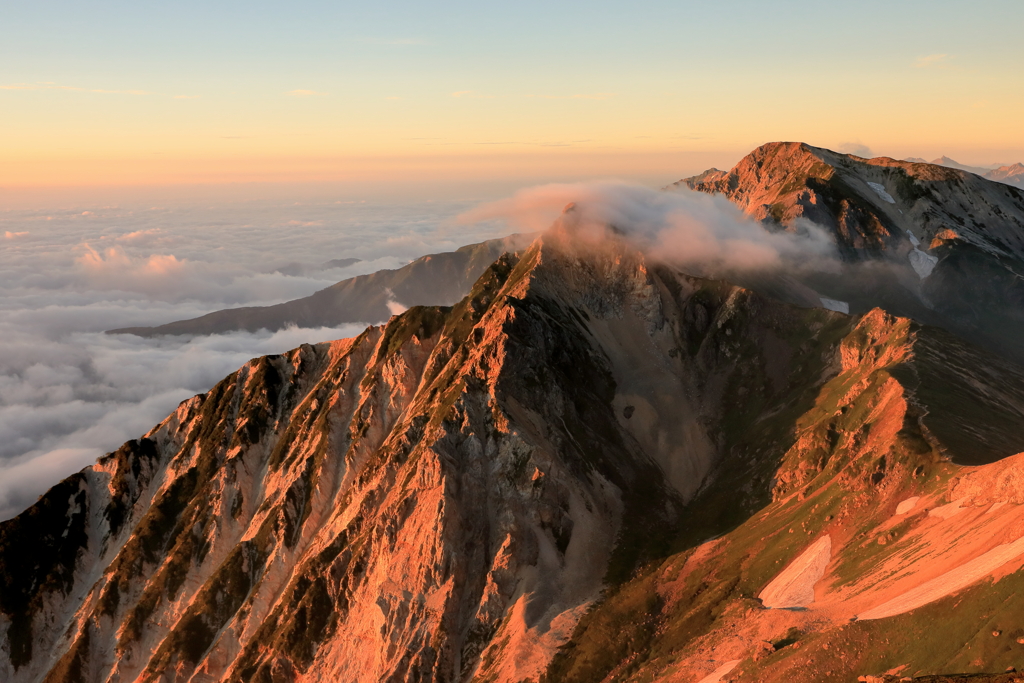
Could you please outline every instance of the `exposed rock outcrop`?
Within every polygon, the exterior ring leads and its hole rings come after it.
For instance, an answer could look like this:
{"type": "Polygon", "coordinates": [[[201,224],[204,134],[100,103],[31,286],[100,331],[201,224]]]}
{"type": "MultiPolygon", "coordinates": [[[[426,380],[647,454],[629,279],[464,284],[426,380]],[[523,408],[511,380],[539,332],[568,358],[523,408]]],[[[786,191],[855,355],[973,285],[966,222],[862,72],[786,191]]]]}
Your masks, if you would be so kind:
{"type": "MultiPolygon", "coordinates": [[[[160,426],[52,490],[34,508],[0,526],[1,606],[0,677],[11,681],[494,680],[537,678],[604,586],[620,582],[668,541],[684,504],[699,490],[734,435],[720,420],[737,390],[758,406],[741,423],[754,420],[794,383],[790,366],[797,348],[815,348],[821,330],[846,329],[849,319],[826,311],[793,309],[737,288],[653,266],[618,242],[588,244],[575,239],[572,213],[519,259],[507,254],[492,265],[455,308],[415,308],[357,337],[254,360],[203,395],[187,401],[160,426]]],[[[817,377],[828,362],[822,357],[798,377],[817,377]]]]}
{"type": "Polygon", "coordinates": [[[908,233],[927,245],[942,229],[956,230],[960,240],[986,252],[1016,259],[1024,258],[1024,193],[1005,185],[988,182],[972,173],[938,165],[900,161],[885,157],[865,159],[795,142],[765,144],[747,155],[729,173],[713,169],[674,184],[703,192],[724,195],[753,217],[786,226],[802,218],[831,229],[847,259],[866,259],[908,244],[908,233]]]}
{"type": "MultiPolygon", "coordinates": [[[[952,665],[971,655],[962,629],[1024,637],[999,620],[1019,612],[1009,583],[979,598],[983,617],[963,616],[943,632],[935,618],[892,625],[906,613],[851,623],[852,618],[940,576],[952,560],[972,562],[1024,529],[1024,507],[1006,501],[994,517],[979,508],[944,516],[916,513],[946,504],[965,463],[971,496],[991,480],[997,495],[1018,481],[1000,461],[1024,449],[1024,370],[945,333],[877,309],[860,316],[788,305],[727,283],[691,277],[628,248],[613,232],[595,242],[577,229],[572,209],[520,255],[504,254],[488,267],[465,298],[453,307],[416,307],[356,337],[253,360],[206,393],[188,400],[155,429],[58,485],[20,516],[0,524],[0,680],[16,682],[258,682],[301,681],[539,683],[699,680],[719,672],[741,681],[833,680],[911,656],[919,667],[936,647],[952,665]],[[894,515],[899,503],[915,496],[922,502],[906,515],[894,515]],[[913,632],[915,644],[888,641],[913,632]]],[[[931,593],[906,609],[940,609],[931,593]]],[[[976,592],[986,570],[958,588],[976,592]]]]}
{"type": "MultiPolygon", "coordinates": [[[[1010,185],[992,182],[970,172],[938,165],[895,160],[885,157],[865,159],[795,142],[766,144],[754,150],[729,171],[710,170],[670,186],[723,195],[771,229],[803,230],[803,220],[823,227],[832,234],[845,264],[834,272],[795,274],[796,278],[827,301],[838,301],[857,314],[875,307],[945,329],[1020,363],[1024,363],[1024,286],[1024,192],[1010,185]]],[[[806,295],[777,278],[752,279],[739,274],[734,281],[802,305],[808,305],[806,295]]]]}

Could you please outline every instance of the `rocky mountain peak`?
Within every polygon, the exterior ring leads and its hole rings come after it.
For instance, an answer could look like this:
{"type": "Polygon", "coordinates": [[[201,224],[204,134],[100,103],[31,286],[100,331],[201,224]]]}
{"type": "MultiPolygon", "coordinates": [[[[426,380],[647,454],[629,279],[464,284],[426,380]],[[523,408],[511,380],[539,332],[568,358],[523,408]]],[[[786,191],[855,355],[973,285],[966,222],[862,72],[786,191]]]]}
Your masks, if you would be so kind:
{"type": "MultiPolygon", "coordinates": [[[[677,182],[671,187],[722,195],[771,230],[799,231],[808,221],[830,232],[844,266],[835,274],[795,275],[824,301],[836,301],[859,314],[879,305],[891,312],[945,328],[1021,362],[1024,355],[1015,339],[1024,332],[1024,283],[1018,275],[1024,271],[1024,193],[1007,184],[996,183],[955,168],[886,158],[862,159],[801,143],[784,142],[764,144],[739,162],[727,173],[715,170],[677,182]]],[[[748,284],[795,302],[808,301],[808,297],[777,283],[769,287],[751,280],[748,284]]]]}
{"type": "MultiPolygon", "coordinates": [[[[4,680],[296,680],[312,674],[346,680],[458,680],[472,676],[511,681],[538,676],[606,582],[621,582],[651,551],[646,529],[674,529],[681,505],[700,488],[719,452],[690,393],[699,389],[678,346],[684,341],[697,351],[716,314],[746,309],[749,292],[651,271],[642,255],[617,242],[587,243],[572,238],[570,210],[559,225],[520,256],[504,255],[483,274],[468,297],[453,308],[417,307],[358,337],[254,360],[207,393],[190,400],[151,432],[56,488],[28,512],[0,527],[4,590],[5,599],[0,624],[7,636],[0,665],[4,680]],[[45,580],[28,582],[14,569],[41,533],[60,550],[41,556],[35,570],[45,580]],[[685,340],[677,338],[686,314],[698,322],[685,340]]],[[[704,372],[730,374],[739,359],[729,352],[704,372]]],[[[709,344],[709,362],[721,352],[709,344]]]]}

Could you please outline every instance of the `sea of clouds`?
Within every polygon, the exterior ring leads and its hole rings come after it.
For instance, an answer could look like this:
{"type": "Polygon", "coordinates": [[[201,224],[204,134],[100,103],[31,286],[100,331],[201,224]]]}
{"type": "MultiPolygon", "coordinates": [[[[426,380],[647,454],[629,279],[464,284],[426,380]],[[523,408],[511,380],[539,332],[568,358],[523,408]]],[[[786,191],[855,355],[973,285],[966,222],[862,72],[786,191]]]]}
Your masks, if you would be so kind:
{"type": "Polygon", "coordinates": [[[234,306],[270,304],[308,295],[347,277],[402,265],[423,254],[439,252],[502,234],[505,228],[490,224],[456,225],[452,218],[472,205],[464,201],[413,202],[333,200],[215,202],[206,198],[200,203],[183,201],[161,206],[70,206],[0,211],[0,520],[16,515],[53,484],[131,439],[141,436],[170,413],[180,401],[204,391],[252,357],[285,351],[300,344],[354,336],[364,325],[208,336],[144,339],[129,335],[106,335],[103,331],[119,327],[157,325],[234,306]]]}

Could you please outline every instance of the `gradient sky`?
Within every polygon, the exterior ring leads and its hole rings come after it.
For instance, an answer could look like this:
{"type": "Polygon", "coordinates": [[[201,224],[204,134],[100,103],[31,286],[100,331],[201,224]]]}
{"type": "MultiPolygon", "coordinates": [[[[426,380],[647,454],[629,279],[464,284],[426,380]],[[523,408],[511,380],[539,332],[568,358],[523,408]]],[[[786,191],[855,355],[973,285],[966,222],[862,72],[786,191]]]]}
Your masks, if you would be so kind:
{"type": "Polygon", "coordinates": [[[1024,161],[1024,40],[1024,4],[1021,0],[824,3],[819,1],[621,2],[196,2],[2,1],[0,12],[0,186],[8,188],[55,185],[158,184],[261,180],[286,181],[616,175],[673,177],[714,164],[728,166],[759,143],[784,139],[895,156],[951,156],[967,164],[1024,161]]]}

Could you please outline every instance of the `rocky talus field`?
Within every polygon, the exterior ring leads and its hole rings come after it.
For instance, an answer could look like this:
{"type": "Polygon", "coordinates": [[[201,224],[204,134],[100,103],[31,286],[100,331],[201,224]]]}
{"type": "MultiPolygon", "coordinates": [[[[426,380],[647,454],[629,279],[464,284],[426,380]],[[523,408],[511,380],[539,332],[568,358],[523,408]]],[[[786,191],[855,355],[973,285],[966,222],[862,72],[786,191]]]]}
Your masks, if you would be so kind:
{"type": "MultiPolygon", "coordinates": [[[[358,336],[252,360],[206,393],[185,401],[160,425],[57,485],[19,516],[0,525],[0,680],[7,682],[666,683],[888,681],[1016,681],[1024,660],[1024,376],[1005,330],[984,335],[950,309],[935,314],[938,326],[850,296],[850,315],[785,299],[810,290],[825,297],[830,281],[752,281],[748,287],[693,276],[649,258],[613,231],[596,242],[578,229],[579,212],[569,207],[554,226],[529,244],[507,244],[454,306],[417,306],[358,336]]],[[[847,263],[890,262],[916,277],[901,296],[929,311],[927,282],[964,249],[986,268],[1013,268],[1024,247],[1019,194],[947,178],[923,165],[859,160],[795,144],[757,151],[733,170],[686,181],[757,212],[763,205],[766,229],[797,229],[809,205],[828,208],[816,221],[843,237],[847,263]],[[963,225],[947,240],[940,219],[911,222],[912,244],[873,182],[907,215],[918,201],[896,181],[906,175],[912,188],[958,187],[1004,223],[963,225]],[[793,194],[771,184],[784,167],[805,184],[793,194]],[[909,255],[916,248],[937,261],[921,278],[909,255]],[[829,204],[829,185],[849,185],[848,206],[829,204]]],[[[1007,320],[1017,315],[1012,288],[1000,291],[1007,320]]]]}

